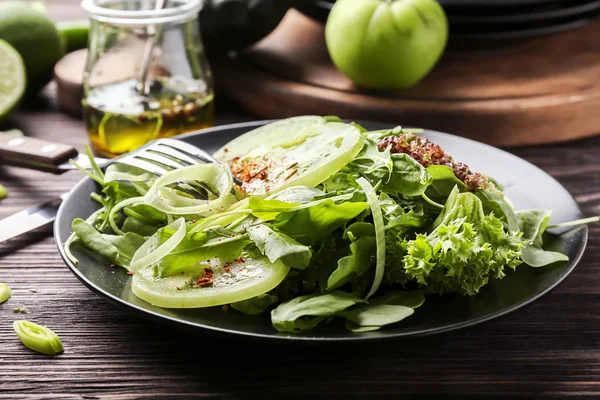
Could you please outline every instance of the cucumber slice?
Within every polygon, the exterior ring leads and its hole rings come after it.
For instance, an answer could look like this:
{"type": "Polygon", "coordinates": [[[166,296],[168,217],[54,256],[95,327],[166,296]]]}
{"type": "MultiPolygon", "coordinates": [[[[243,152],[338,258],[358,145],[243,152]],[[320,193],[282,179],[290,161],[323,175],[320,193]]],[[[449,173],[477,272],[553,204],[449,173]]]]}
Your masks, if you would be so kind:
{"type": "Polygon", "coordinates": [[[272,193],[295,185],[317,186],[354,159],[363,147],[364,139],[356,127],[340,122],[331,122],[326,118],[314,116],[302,116],[283,120],[266,125],[249,132],[231,141],[216,152],[213,156],[222,162],[228,164],[233,173],[244,182],[243,189],[249,194],[258,196],[272,193]]]}
{"type": "Polygon", "coordinates": [[[267,258],[254,258],[243,252],[241,259],[223,265],[217,258],[199,264],[193,268],[171,277],[159,278],[155,276],[153,267],[146,267],[136,271],[131,283],[132,292],[138,297],[154,305],[166,308],[197,308],[217,306],[245,300],[270,291],[282,282],[291,268],[278,261],[272,264],[267,258]],[[210,268],[213,274],[211,278],[212,286],[204,287],[198,282],[206,272],[206,268],[210,268]]]}

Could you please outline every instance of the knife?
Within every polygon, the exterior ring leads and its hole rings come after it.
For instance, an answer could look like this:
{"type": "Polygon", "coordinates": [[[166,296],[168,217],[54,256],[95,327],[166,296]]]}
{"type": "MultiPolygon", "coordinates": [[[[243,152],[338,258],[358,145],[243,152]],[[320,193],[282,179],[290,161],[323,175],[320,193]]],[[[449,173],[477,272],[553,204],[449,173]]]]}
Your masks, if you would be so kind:
{"type": "MultiPolygon", "coordinates": [[[[76,168],[68,160],[73,159],[81,166],[87,169],[91,168],[90,159],[85,155],[80,155],[76,149],[68,145],[51,142],[29,137],[0,134],[0,164],[19,166],[59,174],[76,168]]],[[[17,213],[4,219],[0,220],[0,243],[29,231],[49,225],[55,220],[60,205],[67,195],[67,192],[59,197],[17,213]]],[[[101,158],[94,158],[100,167],[107,165],[110,160],[101,158]]]]}
{"type": "Polygon", "coordinates": [[[4,219],[0,220],[0,243],[18,236],[24,233],[52,224],[56,217],[59,207],[63,200],[67,197],[68,193],[64,193],[59,197],[17,213],[4,219]]]}
{"type": "MultiPolygon", "coordinates": [[[[11,165],[55,173],[59,174],[70,170],[77,169],[68,161],[72,159],[85,169],[91,168],[91,164],[87,155],[82,155],[74,148],[68,145],[51,142],[35,138],[27,137],[18,137],[2,134],[0,137],[0,164],[11,165]]],[[[100,168],[107,166],[111,161],[104,158],[96,157],[94,159],[100,168]]]]}

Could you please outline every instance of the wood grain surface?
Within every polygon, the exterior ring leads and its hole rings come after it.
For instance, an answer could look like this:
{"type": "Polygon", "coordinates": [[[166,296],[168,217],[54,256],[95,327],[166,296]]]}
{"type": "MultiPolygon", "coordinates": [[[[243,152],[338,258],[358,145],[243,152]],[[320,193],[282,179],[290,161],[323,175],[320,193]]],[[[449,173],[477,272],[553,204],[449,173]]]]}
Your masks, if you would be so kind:
{"type": "MultiPolygon", "coordinates": [[[[600,224],[591,226],[588,248],[580,264],[568,279],[555,290],[530,306],[497,320],[456,332],[415,340],[398,340],[362,345],[297,345],[227,339],[176,330],[147,322],[122,311],[85,288],[65,267],[47,230],[29,234],[0,246],[0,280],[14,288],[13,297],[0,307],[0,399],[57,399],[284,398],[353,398],[358,397],[420,399],[427,398],[600,398],[600,224]],[[12,321],[23,318],[48,326],[62,338],[66,353],[56,357],[41,356],[24,348],[11,329],[12,321]],[[13,307],[28,307],[28,315],[14,314],[13,307]]],[[[537,165],[558,179],[574,196],[587,215],[600,215],[600,137],[560,145],[522,148],[513,152],[537,165]]],[[[53,101],[54,91],[50,86],[39,101],[29,103],[10,119],[8,127],[20,128],[30,136],[68,143],[80,149],[87,140],[81,122],[59,113],[53,101]]],[[[0,218],[61,194],[69,189],[81,176],[76,172],[58,176],[12,168],[1,168],[0,183],[8,188],[10,197],[0,202],[0,218]]],[[[250,118],[221,99],[217,104],[217,123],[246,120],[250,118]]],[[[50,9],[54,14],[71,10],[75,2],[51,0],[50,9]]]]}
{"type": "Polygon", "coordinates": [[[237,57],[222,58],[214,69],[225,91],[248,111],[266,118],[280,118],[300,114],[318,114],[324,109],[331,114],[352,119],[375,120],[449,131],[493,145],[516,146],[566,141],[598,134],[600,119],[596,111],[600,106],[600,42],[596,39],[600,31],[600,20],[581,29],[509,43],[494,41],[487,42],[485,46],[448,49],[430,74],[412,88],[396,91],[371,91],[358,88],[333,66],[326,47],[322,25],[292,10],[272,34],[237,57]]]}

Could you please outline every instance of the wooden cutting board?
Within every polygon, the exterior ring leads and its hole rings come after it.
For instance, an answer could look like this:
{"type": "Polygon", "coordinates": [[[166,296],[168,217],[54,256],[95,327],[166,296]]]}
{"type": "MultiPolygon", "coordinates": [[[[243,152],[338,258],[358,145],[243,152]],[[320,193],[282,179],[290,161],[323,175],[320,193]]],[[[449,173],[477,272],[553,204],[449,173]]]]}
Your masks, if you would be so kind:
{"type": "Polygon", "coordinates": [[[268,37],[242,54],[221,59],[212,64],[218,86],[248,111],[260,117],[279,118],[304,114],[337,115],[343,118],[382,121],[408,126],[416,126],[448,132],[500,146],[519,146],[565,141],[600,134],[600,20],[579,30],[514,42],[488,42],[486,46],[465,46],[449,49],[431,74],[414,88],[393,92],[372,92],[357,88],[332,65],[326,49],[323,26],[294,11],[290,11],[279,27],[268,37]]]}

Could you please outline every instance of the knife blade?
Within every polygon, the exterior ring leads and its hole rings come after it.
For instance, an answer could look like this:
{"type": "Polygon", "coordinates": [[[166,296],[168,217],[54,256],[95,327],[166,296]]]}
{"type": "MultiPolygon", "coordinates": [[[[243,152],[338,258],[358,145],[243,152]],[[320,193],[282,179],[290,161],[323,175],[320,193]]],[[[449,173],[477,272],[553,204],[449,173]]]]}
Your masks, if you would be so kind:
{"type": "Polygon", "coordinates": [[[51,224],[55,219],[60,205],[69,193],[64,193],[59,197],[22,211],[0,220],[0,243],[13,238],[30,231],[51,224]]]}

